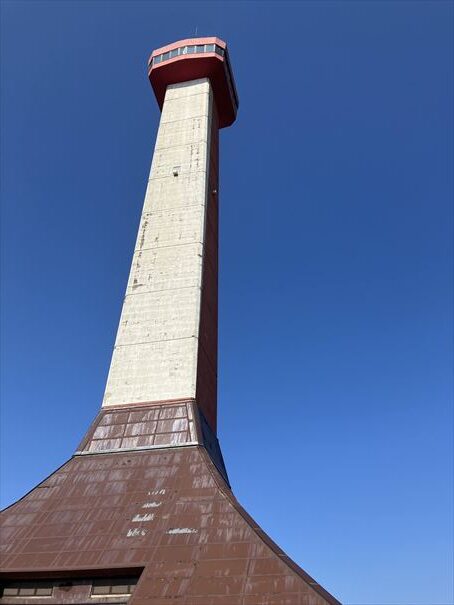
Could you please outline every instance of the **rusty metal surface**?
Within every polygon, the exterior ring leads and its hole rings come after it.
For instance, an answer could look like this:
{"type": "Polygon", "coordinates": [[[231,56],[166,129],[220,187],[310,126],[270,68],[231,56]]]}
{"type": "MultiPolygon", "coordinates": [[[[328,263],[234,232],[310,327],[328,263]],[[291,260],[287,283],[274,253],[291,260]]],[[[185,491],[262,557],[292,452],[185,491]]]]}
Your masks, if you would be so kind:
{"type": "MultiPolygon", "coordinates": [[[[44,577],[81,575],[93,576],[99,573],[126,573],[131,569],[144,568],[130,601],[131,605],[159,605],[170,602],[191,605],[225,604],[232,605],[317,605],[338,603],[292,562],[262,531],[239,505],[203,447],[190,446],[156,450],[80,455],[73,458],[23,498],[2,513],[2,572],[5,577],[44,577]]],[[[87,597],[86,590],[77,594],[68,590],[64,597],[33,598],[32,603],[85,603],[87,597]]],[[[1,603],[30,601],[2,598],[1,603]]]]}
{"type": "Polygon", "coordinates": [[[77,453],[96,453],[129,449],[160,447],[194,444],[199,442],[196,426],[195,411],[193,401],[172,402],[161,403],[163,404],[122,406],[118,408],[103,408],[96,418],[87,434],[78,448],[77,453]]]}
{"type": "Polygon", "coordinates": [[[76,451],[76,455],[111,453],[122,451],[129,451],[198,445],[205,447],[212,460],[225,482],[229,485],[228,477],[218,439],[205,417],[200,407],[194,400],[175,402],[163,402],[159,404],[147,404],[124,406],[117,408],[102,408],[76,451]]]}

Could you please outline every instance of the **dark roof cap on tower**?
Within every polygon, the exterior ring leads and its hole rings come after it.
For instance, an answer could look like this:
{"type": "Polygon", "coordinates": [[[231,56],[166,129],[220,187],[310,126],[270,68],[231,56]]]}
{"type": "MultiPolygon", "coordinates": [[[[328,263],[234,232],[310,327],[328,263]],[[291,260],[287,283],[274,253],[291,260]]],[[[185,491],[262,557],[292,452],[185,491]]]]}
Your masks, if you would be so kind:
{"type": "Polygon", "coordinates": [[[194,38],[181,40],[153,51],[149,59],[148,74],[160,108],[162,108],[166,89],[168,85],[208,77],[213,88],[215,100],[219,116],[219,127],[230,126],[235,120],[238,107],[238,97],[228,55],[226,43],[217,37],[206,37],[204,38],[194,38]]]}

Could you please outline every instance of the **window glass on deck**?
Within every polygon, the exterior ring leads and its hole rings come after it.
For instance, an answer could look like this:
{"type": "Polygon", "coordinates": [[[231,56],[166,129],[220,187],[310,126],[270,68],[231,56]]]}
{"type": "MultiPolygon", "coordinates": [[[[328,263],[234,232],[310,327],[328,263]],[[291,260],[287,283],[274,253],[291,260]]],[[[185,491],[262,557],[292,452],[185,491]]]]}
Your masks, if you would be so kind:
{"type": "Polygon", "coordinates": [[[157,64],[170,59],[174,57],[189,54],[197,53],[214,52],[221,56],[224,56],[224,49],[214,44],[207,44],[205,45],[189,45],[177,48],[162,54],[155,56],[152,60],[152,65],[157,64]]]}

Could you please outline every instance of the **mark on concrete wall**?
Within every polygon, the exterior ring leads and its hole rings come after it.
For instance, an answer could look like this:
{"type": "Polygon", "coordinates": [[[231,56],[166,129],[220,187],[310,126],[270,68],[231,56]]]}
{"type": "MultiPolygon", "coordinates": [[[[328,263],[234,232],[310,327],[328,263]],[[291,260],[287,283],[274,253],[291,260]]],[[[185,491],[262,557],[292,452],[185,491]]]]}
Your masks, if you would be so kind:
{"type": "Polygon", "coordinates": [[[141,232],[139,246],[137,246],[141,249],[143,248],[145,240],[146,231],[148,226],[148,222],[150,222],[146,219],[145,218],[143,224],[141,227],[141,232]]]}

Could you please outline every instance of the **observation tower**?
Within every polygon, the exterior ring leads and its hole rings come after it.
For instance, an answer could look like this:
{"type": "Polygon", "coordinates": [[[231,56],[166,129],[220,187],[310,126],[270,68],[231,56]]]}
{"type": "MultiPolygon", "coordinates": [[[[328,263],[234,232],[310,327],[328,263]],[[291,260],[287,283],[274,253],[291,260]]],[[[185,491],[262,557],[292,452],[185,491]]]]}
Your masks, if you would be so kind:
{"type": "Polygon", "coordinates": [[[2,514],[1,604],[50,605],[74,604],[191,605],[331,605],[339,603],[284,553],[239,505],[232,492],[217,437],[218,164],[219,129],[230,126],[236,119],[238,98],[226,43],[215,37],[186,39],[153,51],[147,73],[162,113],[130,273],[101,409],[71,459],[2,514]]]}

